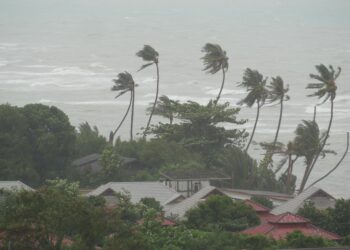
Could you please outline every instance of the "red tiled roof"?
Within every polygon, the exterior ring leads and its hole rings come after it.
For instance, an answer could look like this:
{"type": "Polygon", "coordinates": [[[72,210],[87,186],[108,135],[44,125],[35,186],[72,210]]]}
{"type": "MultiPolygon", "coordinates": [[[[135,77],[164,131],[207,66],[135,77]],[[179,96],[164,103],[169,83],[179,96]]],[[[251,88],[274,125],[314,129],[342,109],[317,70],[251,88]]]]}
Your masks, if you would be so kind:
{"type": "Polygon", "coordinates": [[[254,211],[259,212],[269,212],[270,210],[270,208],[264,206],[251,200],[248,200],[248,199],[244,201],[245,203],[246,204],[252,207],[254,211]]]}
{"type": "Polygon", "coordinates": [[[270,223],[277,224],[302,224],[311,222],[307,219],[303,217],[287,212],[280,215],[275,216],[269,220],[270,223]]]}
{"type": "Polygon", "coordinates": [[[317,236],[325,238],[331,240],[340,240],[341,238],[340,236],[317,227],[313,225],[306,219],[300,216],[294,215],[289,213],[285,213],[278,216],[276,216],[265,223],[261,225],[241,231],[243,232],[241,233],[253,235],[258,234],[262,234],[271,237],[275,239],[281,239],[285,238],[288,234],[297,231],[303,232],[302,233],[307,236],[317,236]]]}

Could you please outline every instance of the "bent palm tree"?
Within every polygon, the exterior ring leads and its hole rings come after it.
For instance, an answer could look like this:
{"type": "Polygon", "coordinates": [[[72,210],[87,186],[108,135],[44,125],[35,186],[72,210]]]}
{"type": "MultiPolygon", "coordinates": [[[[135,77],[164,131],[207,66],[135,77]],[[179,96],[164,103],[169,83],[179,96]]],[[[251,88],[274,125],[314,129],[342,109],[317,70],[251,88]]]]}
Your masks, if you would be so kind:
{"type": "Polygon", "coordinates": [[[326,144],[327,139],[328,139],[333,120],[334,106],[334,100],[336,96],[336,92],[337,88],[336,81],[339,76],[341,72],[341,68],[339,66],[337,73],[331,65],[327,68],[325,65],[321,64],[315,66],[317,71],[318,71],[319,75],[311,74],[310,75],[311,78],[319,81],[319,83],[311,83],[307,85],[306,89],[317,89],[317,91],[312,94],[307,96],[317,96],[319,99],[324,98],[321,104],[325,103],[326,101],[330,99],[331,103],[330,118],[326,134],[324,138],[321,143],[320,151],[315,157],[308,171],[304,177],[300,187],[300,192],[302,192],[305,186],[318,158],[326,144]]]}
{"type": "MultiPolygon", "coordinates": [[[[162,116],[169,119],[170,126],[171,125],[172,125],[174,117],[176,110],[176,105],[180,102],[169,99],[166,95],[162,95],[157,102],[157,104],[154,111],[154,115],[157,115],[162,116]]],[[[148,111],[152,112],[153,108],[154,107],[150,107],[149,106],[148,111]]]]}
{"type": "Polygon", "coordinates": [[[156,90],[156,94],[152,110],[149,117],[146,127],[144,135],[145,135],[149,128],[156,105],[158,99],[159,89],[159,61],[158,56],[159,58],[159,53],[152,47],[149,45],[144,45],[144,48],[136,53],[137,56],[149,63],[143,64],[139,70],[140,71],[154,64],[156,67],[157,81],[156,90]]]}
{"type": "Polygon", "coordinates": [[[119,92],[117,96],[114,98],[117,98],[128,92],[130,92],[130,99],[128,107],[125,114],[122,119],[118,126],[110,135],[110,143],[113,143],[114,137],[122,125],[126,118],[129,112],[131,107],[132,107],[131,123],[130,132],[130,139],[133,140],[133,120],[134,104],[135,90],[135,86],[137,86],[134,81],[131,74],[125,71],[126,72],[120,73],[119,72],[118,77],[117,79],[113,79],[114,85],[113,87],[112,85],[111,91],[117,91],[119,92]]]}
{"type": "Polygon", "coordinates": [[[273,143],[273,146],[275,146],[277,141],[281,124],[283,112],[283,105],[284,101],[287,101],[291,98],[286,94],[289,90],[288,86],[285,89],[283,79],[279,76],[275,77],[277,78],[272,78],[272,80],[269,86],[266,87],[269,89],[269,98],[271,103],[276,102],[280,103],[280,111],[278,124],[275,136],[273,143]]]}
{"type": "Polygon", "coordinates": [[[249,107],[252,107],[257,102],[257,112],[254,127],[248,143],[246,147],[245,152],[249,151],[248,150],[254,135],[259,117],[260,112],[260,108],[265,104],[265,101],[268,96],[268,91],[266,87],[267,78],[264,78],[262,74],[260,74],[257,70],[253,70],[249,68],[247,68],[244,73],[243,80],[239,86],[242,86],[246,88],[249,94],[237,104],[241,105],[245,104],[249,107]]]}
{"type": "Polygon", "coordinates": [[[203,70],[206,71],[211,74],[214,74],[221,70],[223,75],[222,80],[221,87],[218,95],[215,101],[214,102],[216,105],[219,100],[224,86],[225,80],[225,74],[228,69],[229,64],[228,63],[228,59],[229,59],[226,54],[226,51],[223,50],[220,45],[216,44],[207,43],[202,49],[202,50],[205,54],[202,58],[204,66],[205,66],[203,70]]]}
{"type": "Polygon", "coordinates": [[[296,149],[299,155],[305,157],[305,169],[302,181],[300,187],[299,192],[302,192],[306,182],[309,173],[313,163],[320,154],[324,159],[327,153],[335,153],[330,150],[323,150],[323,143],[326,138],[327,134],[326,132],[322,133],[320,132],[318,124],[314,121],[307,121],[303,120],[303,123],[298,125],[295,132],[296,136],[294,140],[295,149],[296,149]]]}

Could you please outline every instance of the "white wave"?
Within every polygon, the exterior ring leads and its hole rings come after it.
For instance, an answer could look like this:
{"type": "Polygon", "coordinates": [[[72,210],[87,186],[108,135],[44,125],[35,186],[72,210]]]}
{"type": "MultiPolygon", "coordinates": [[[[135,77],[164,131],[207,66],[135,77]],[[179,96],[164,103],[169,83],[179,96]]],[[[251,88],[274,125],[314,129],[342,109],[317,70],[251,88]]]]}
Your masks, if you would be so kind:
{"type": "Polygon", "coordinates": [[[55,68],[55,66],[49,65],[35,64],[33,65],[26,65],[22,67],[29,68],[55,68]]]}
{"type": "Polygon", "coordinates": [[[100,62],[92,62],[94,63],[90,63],[89,67],[94,68],[106,69],[110,70],[112,68],[107,67],[107,66],[100,62]]]}
{"type": "Polygon", "coordinates": [[[20,44],[16,43],[0,43],[0,47],[9,48],[10,47],[11,48],[16,47],[20,44]]]}
{"type": "Polygon", "coordinates": [[[0,67],[7,66],[9,63],[9,61],[5,60],[0,60],[0,67]]]}
{"type": "Polygon", "coordinates": [[[79,68],[80,67],[58,67],[60,68],[55,68],[50,72],[38,72],[18,71],[4,71],[0,72],[0,74],[20,75],[23,76],[64,76],[68,75],[87,76],[93,76],[97,75],[97,73],[79,68]]]}
{"type": "MultiPolygon", "coordinates": [[[[229,95],[233,94],[231,95],[240,94],[244,94],[247,92],[243,90],[238,90],[226,89],[224,88],[222,92],[222,95],[229,95]]],[[[206,89],[205,93],[211,95],[218,95],[218,94],[220,90],[220,88],[210,88],[210,86],[208,90],[208,88],[204,88],[206,89]]]]}

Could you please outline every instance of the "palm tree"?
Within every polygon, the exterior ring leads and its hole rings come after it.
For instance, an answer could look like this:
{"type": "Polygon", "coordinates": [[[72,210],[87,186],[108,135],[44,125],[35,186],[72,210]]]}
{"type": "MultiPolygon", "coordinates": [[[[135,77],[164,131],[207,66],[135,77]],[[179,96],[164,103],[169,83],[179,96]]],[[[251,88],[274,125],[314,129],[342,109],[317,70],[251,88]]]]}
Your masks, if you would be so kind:
{"type": "Polygon", "coordinates": [[[130,110],[131,107],[132,109],[131,121],[130,130],[130,140],[133,140],[133,126],[134,106],[135,92],[135,88],[137,85],[134,81],[131,74],[126,71],[118,74],[118,78],[117,79],[113,79],[114,85],[113,87],[112,85],[111,91],[117,91],[119,92],[115,98],[117,98],[128,92],[130,92],[130,99],[128,107],[126,112],[118,126],[110,135],[110,143],[113,143],[114,137],[122,125],[126,118],[130,110]]]}
{"type": "Polygon", "coordinates": [[[247,68],[244,73],[243,80],[239,86],[242,86],[246,88],[249,94],[237,104],[241,105],[245,104],[249,107],[252,107],[257,102],[257,112],[254,127],[248,143],[246,147],[245,152],[247,152],[253,138],[259,117],[260,112],[260,108],[265,104],[265,101],[268,96],[268,91],[266,87],[267,78],[264,78],[262,74],[260,74],[257,70],[253,70],[249,68],[247,68]]]}
{"type": "Polygon", "coordinates": [[[221,70],[223,75],[222,80],[221,87],[218,95],[215,101],[214,100],[215,105],[219,100],[224,86],[225,80],[225,74],[228,69],[229,64],[228,63],[228,59],[229,59],[226,54],[226,51],[223,50],[220,45],[216,44],[207,43],[202,49],[202,50],[205,54],[201,59],[203,60],[204,68],[203,70],[206,71],[211,74],[214,74],[221,70]]]}
{"type": "Polygon", "coordinates": [[[320,99],[323,98],[322,104],[329,100],[331,101],[330,119],[326,133],[324,138],[321,142],[321,146],[319,151],[316,155],[308,170],[308,171],[304,177],[302,184],[300,187],[300,192],[302,192],[309,177],[313,169],[318,158],[326,144],[327,139],[328,139],[333,120],[334,108],[334,100],[336,96],[336,92],[337,88],[336,81],[339,76],[341,72],[341,68],[339,66],[337,73],[331,65],[327,68],[325,65],[321,64],[315,66],[319,74],[320,75],[310,74],[310,78],[320,81],[317,83],[311,83],[307,85],[306,89],[317,89],[317,91],[308,96],[316,96],[320,99]]]}
{"type": "MultiPolygon", "coordinates": [[[[159,89],[159,61],[158,56],[159,58],[159,53],[152,47],[149,45],[144,45],[143,49],[137,52],[136,55],[149,63],[143,64],[139,70],[140,71],[154,64],[156,67],[157,81],[156,90],[156,94],[152,109],[146,126],[145,132],[147,132],[149,128],[156,105],[158,99],[159,89]]],[[[143,134],[146,135],[146,133],[143,134]]]]}
{"type": "Polygon", "coordinates": [[[303,123],[299,124],[295,132],[296,136],[294,140],[294,147],[296,151],[297,149],[297,154],[305,158],[305,169],[302,181],[300,187],[299,192],[302,192],[307,180],[310,169],[312,165],[316,158],[320,155],[325,158],[326,153],[335,153],[330,150],[323,150],[323,143],[327,135],[326,133],[321,133],[319,129],[318,124],[314,121],[307,121],[303,120],[303,123]]]}
{"type": "Polygon", "coordinates": [[[275,77],[277,78],[272,78],[272,80],[269,86],[266,87],[269,89],[269,98],[271,103],[276,102],[280,103],[280,109],[279,120],[275,136],[273,143],[273,146],[275,146],[277,141],[281,124],[283,112],[283,101],[287,101],[291,98],[286,94],[289,90],[288,85],[285,89],[283,79],[279,76],[275,77]]]}
{"type": "MultiPolygon", "coordinates": [[[[180,102],[169,99],[166,95],[161,95],[163,96],[160,96],[154,111],[154,115],[157,115],[162,116],[169,119],[170,126],[171,125],[172,125],[174,117],[176,110],[176,105],[180,102]]],[[[152,112],[153,108],[153,106],[152,106],[148,108],[148,111],[152,112]]]]}

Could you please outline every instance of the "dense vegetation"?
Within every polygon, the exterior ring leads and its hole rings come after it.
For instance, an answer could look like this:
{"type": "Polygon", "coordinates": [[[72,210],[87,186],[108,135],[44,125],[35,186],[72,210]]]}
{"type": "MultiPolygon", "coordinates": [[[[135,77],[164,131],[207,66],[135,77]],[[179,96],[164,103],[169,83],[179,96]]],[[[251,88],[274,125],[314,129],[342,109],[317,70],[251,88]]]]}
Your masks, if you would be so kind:
{"type": "Polygon", "coordinates": [[[235,203],[225,197],[213,196],[196,209],[192,210],[188,215],[189,221],[185,223],[179,222],[174,226],[163,226],[159,203],[149,198],[143,200],[139,203],[133,205],[128,196],[120,194],[118,200],[118,206],[112,207],[107,207],[103,198],[79,196],[77,183],[70,183],[64,180],[53,180],[35,192],[23,191],[10,194],[5,194],[5,198],[0,207],[0,230],[4,232],[0,236],[3,247],[8,246],[12,249],[25,250],[32,249],[45,250],[49,249],[62,250],[83,250],[95,249],[96,245],[104,249],[143,249],[147,250],[170,249],[189,249],[194,250],[211,249],[250,249],[254,250],[287,248],[294,247],[316,247],[335,246],[339,244],[316,237],[307,237],[298,232],[291,233],[285,240],[276,241],[262,236],[251,236],[234,233],[238,228],[243,229],[250,225],[257,223],[257,217],[253,210],[241,203],[235,203]],[[212,211],[208,217],[197,220],[201,215],[203,209],[208,209],[212,211]],[[233,219],[225,222],[225,218],[233,219]],[[220,222],[215,226],[215,220],[220,222]],[[215,207],[219,212],[215,214],[215,207]]]}

